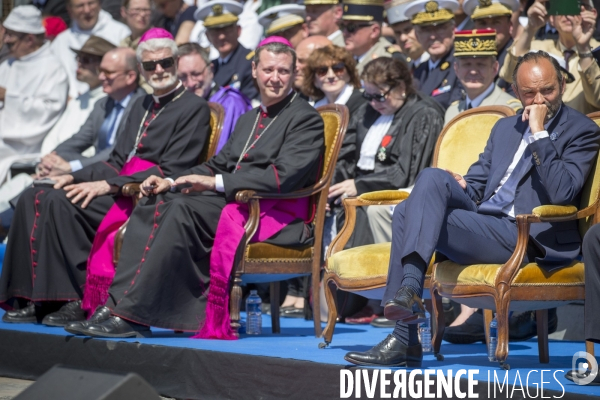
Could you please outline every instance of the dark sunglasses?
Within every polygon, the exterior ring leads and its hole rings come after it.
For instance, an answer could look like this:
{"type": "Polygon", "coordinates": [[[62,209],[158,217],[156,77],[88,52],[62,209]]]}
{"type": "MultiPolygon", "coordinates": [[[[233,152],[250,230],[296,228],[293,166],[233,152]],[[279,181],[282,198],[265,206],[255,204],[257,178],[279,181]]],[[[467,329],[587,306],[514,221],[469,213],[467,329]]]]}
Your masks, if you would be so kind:
{"type": "Polygon", "coordinates": [[[345,71],[345,67],[344,63],[341,62],[331,66],[326,66],[316,67],[315,72],[318,77],[322,77],[326,75],[327,75],[328,72],[330,68],[332,68],[331,69],[335,75],[342,75],[345,71]]]}
{"type": "Polygon", "coordinates": [[[84,65],[88,65],[94,63],[100,63],[102,58],[97,56],[87,55],[83,55],[81,54],[76,56],[76,60],[81,64],[84,65]]]}
{"type": "Polygon", "coordinates": [[[146,61],[141,63],[144,70],[147,71],[155,71],[157,64],[161,66],[164,70],[165,69],[172,67],[175,63],[175,61],[174,57],[169,57],[160,60],[152,61],[146,61]]]}
{"type": "Polygon", "coordinates": [[[364,27],[370,26],[372,24],[370,23],[357,24],[355,23],[348,23],[343,25],[342,24],[342,29],[347,32],[351,34],[355,33],[355,32],[364,27]]]}
{"type": "Polygon", "coordinates": [[[397,86],[393,86],[384,93],[382,94],[370,94],[365,91],[362,94],[363,98],[370,102],[370,101],[374,100],[381,103],[386,101],[387,95],[397,86]]]}

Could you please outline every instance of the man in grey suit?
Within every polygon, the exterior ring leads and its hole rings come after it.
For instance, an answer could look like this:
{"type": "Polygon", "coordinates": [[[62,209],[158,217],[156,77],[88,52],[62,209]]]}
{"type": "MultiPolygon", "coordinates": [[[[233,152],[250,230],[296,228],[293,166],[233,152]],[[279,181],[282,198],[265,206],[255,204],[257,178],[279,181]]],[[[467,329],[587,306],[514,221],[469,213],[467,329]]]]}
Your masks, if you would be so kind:
{"type": "Polygon", "coordinates": [[[117,48],[110,51],[104,56],[100,65],[99,74],[103,90],[108,96],[97,101],[89,117],[76,134],[62,143],[51,153],[43,157],[39,166],[40,176],[55,176],[73,172],[93,163],[106,160],[113,148],[117,137],[122,133],[131,107],[137,98],[147,93],[138,87],[138,77],[135,52],[128,48],[117,48]],[[91,147],[95,148],[95,155],[91,157],[85,157],[82,153],[91,147]]]}

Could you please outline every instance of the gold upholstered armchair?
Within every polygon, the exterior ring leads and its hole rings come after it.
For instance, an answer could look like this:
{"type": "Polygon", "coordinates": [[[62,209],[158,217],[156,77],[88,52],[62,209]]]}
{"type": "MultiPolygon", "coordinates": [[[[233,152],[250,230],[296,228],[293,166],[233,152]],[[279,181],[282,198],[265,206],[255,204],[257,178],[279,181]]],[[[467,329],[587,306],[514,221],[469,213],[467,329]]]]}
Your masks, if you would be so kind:
{"type": "MultiPolygon", "coordinates": [[[[216,153],[217,146],[221,135],[225,114],[224,109],[220,104],[213,102],[209,102],[210,116],[210,133],[209,140],[205,142],[204,147],[198,159],[198,165],[209,159],[216,153]]],[[[113,258],[114,266],[118,264],[124,235],[127,228],[128,221],[121,226],[115,236],[115,240],[113,252],[113,258]]],[[[122,195],[126,197],[130,197],[135,206],[137,204],[140,191],[140,183],[126,183],[121,189],[122,195]]]]}
{"type": "MultiPolygon", "coordinates": [[[[539,358],[541,363],[549,363],[548,338],[548,309],[567,304],[572,301],[585,300],[584,263],[576,259],[567,267],[551,271],[546,271],[535,263],[522,263],[527,249],[530,227],[532,223],[578,220],[580,234],[582,238],[590,227],[600,219],[600,166],[596,160],[584,186],[579,210],[572,206],[538,206],[529,214],[517,215],[518,236],[516,249],[510,259],[504,264],[460,265],[450,261],[444,261],[433,266],[430,285],[433,301],[434,316],[437,320],[437,327],[433,337],[433,348],[435,353],[439,355],[444,329],[442,303],[442,297],[450,298],[459,303],[474,307],[485,309],[484,316],[486,331],[486,338],[489,337],[489,324],[492,318],[492,310],[496,310],[498,325],[498,343],[496,355],[501,367],[508,370],[510,366],[506,361],[508,357],[508,342],[509,336],[508,319],[510,311],[536,310],[539,358]]],[[[586,342],[586,351],[593,356],[594,347],[592,342],[586,342]]],[[[588,115],[600,126],[600,112],[588,115]]]]}
{"type": "MultiPolygon", "coordinates": [[[[343,250],[355,227],[356,207],[376,205],[396,205],[409,196],[407,192],[392,190],[364,193],[356,198],[348,198],[343,201],[346,218],[344,226],[332,242],[328,250],[324,279],[326,301],[329,309],[328,322],[323,334],[324,340],[320,347],[327,347],[332,339],[337,318],[337,307],[335,301],[335,288],[356,293],[371,299],[381,299],[386,285],[389,263],[391,243],[380,243],[343,250]]],[[[465,174],[471,164],[475,162],[484,148],[493,127],[499,119],[516,114],[512,108],[504,106],[482,106],[463,112],[450,121],[443,130],[437,140],[432,166],[447,169],[456,173],[465,174]]],[[[429,288],[429,280],[431,273],[431,264],[425,276],[425,288],[429,288]]]]}
{"type": "Polygon", "coordinates": [[[326,206],[329,187],[332,179],[339,151],[348,125],[349,113],[346,106],[333,104],[317,108],[324,121],[325,143],[324,163],[321,176],[316,184],[298,191],[286,194],[260,193],[250,190],[239,191],[236,195],[236,202],[248,204],[249,210],[249,219],[245,226],[245,237],[238,250],[235,267],[231,278],[233,282],[231,289],[230,302],[231,325],[235,333],[239,327],[240,307],[242,294],[240,283],[271,282],[270,298],[272,326],[273,333],[280,333],[279,316],[279,282],[292,277],[306,275],[312,275],[313,313],[315,335],[320,338],[321,330],[319,298],[318,293],[321,265],[321,248],[326,206]],[[310,197],[310,204],[317,207],[314,219],[314,244],[304,246],[278,246],[266,243],[249,243],[259,224],[260,208],[259,199],[292,199],[310,197]]]}

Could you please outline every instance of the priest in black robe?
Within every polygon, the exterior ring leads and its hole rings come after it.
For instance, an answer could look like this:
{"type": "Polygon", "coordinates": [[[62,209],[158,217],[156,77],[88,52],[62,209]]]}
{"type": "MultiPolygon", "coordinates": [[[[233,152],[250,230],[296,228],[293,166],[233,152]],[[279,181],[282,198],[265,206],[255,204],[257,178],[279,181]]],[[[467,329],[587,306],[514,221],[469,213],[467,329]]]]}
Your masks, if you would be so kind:
{"type": "Polygon", "coordinates": [[[186,91],[177,77],[176,65],[177,49],[175,42],[157,29],[149,31],[148,39],[141,41],[137,54],[143,76],[154,89],[154,93],[135,100],[122,134],[118,136],[115,147],[108,161],[95,163],[69,175],[56,176],[54,185],[35,186],[25,191],[18,201],[6,251],[0,282],[0,305],[11,310],[2,317],[5,322],[38,322],[45,316],[44,323],[51,325],[63,325],[71,320],[85,320],[85,315],[80,307],[86,278],[87,262],[97,229],[108,211],[119,199],[120,189],[125,183],[142,181],[151,175],[172,176],[195,165],[209,134],[210,111],[205,100],[186,91]],[[124,173],[129,160],[137,161],[146,168],[136,173],[124,173]]]}
{"type": "MultiPolygon", "coordinates": [[[[239,241],[227,236],[215,241],[228,207],[243,207],[234,201],[237,191],[248,189],[260,192],[289,193],[314,184],[320,177],[324,147],[324,124],[318,112],[292,90],[295,60],[295,50],[277,41],[286,39],[272,37],[264,41],[276,41],[258,47],[252,69],[261,94],[261,106],[241,116],[227,144],[217,155],[207,162],[166,179],[152,177],[143,182],[144,193],[151,196],[142,199],[132,214],[124,237],[121,255],[106,307],[97,311],[90,321],[65,326],[69,332],[102,337],[147,336],[150,326],[183,331],[197,331],[211,310],[215,311],[220,299],[221,312],[213,316],[229,327],[227,300],[231,271],[225,277],[215,273],[215,258],[223,257],[232,260],[239,241]],[[231,249],[227,252],[217,252],[216,247],[231,249]]],[[[313,239],[308,206],[306,202],[303,211],[309,218],[294,218],[276,233],[263,241],[280,245],[305,245],[313,239]]],[[[232,340],[233,331],[209,337],[232,340]]],[[[266,209],[262,200],[260,229],[267,223],[262,216],[266,209]]],[[[271,205],[274,210],[281,204],[271,205]]]]}

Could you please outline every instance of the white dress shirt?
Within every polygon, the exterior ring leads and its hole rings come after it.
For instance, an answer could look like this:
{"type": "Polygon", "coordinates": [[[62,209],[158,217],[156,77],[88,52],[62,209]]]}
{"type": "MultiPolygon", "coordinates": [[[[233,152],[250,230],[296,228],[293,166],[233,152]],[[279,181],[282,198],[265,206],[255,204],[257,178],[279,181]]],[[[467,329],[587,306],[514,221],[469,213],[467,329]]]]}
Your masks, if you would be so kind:
{"type": "MultiPolygon", "coordinates": [[[[346,84],[334,102],[334,104],[336,104],[345,105],[351,96],[354,90],[354,87],[348,84],[346,84]]],[[[316,102],[314,105],[315,108],[329,104],[327,97],[323,97],[323,98],[316,102]]]]}

